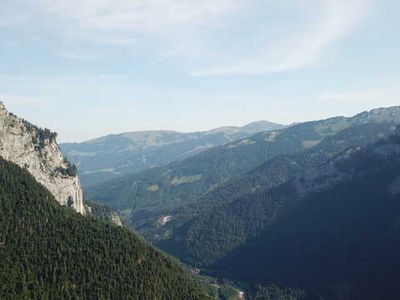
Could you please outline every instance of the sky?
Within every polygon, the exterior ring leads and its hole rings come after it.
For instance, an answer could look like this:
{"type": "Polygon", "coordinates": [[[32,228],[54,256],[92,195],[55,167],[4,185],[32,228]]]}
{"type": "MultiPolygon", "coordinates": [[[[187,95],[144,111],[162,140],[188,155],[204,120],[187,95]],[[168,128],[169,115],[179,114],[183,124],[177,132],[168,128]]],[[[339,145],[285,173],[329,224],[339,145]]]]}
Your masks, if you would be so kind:
{"type": "Polygon", "coordinates": [[[131,131],[164,129],[182,131],[204,130],[227,125],[241,125],[258,120],[267,120],[286,124],[341,115],[349,116],[376,107],[400,105],[400,1],[392,0],[105,0],[0,0],[0,98],[9,110],[39,125],[57,131],[61,142],[77,142],[112,133],[131,131]]]}

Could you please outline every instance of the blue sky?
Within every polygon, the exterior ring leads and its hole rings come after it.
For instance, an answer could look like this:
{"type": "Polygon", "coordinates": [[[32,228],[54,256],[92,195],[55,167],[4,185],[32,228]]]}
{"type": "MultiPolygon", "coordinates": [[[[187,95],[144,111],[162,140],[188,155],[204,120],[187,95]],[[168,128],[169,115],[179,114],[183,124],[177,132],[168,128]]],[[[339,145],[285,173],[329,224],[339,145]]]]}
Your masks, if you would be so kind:
{"type": "Polygon", "coordinates": [[[284,123],[290,123],[341,115],[351,115],[363,110],[383,106],[400,105],[400,2],[393,0],[188,0],[96,0],[1,0],[0,5],[0,98],[10,110],[40,125],[58,131],[60,141],[80,141],[110,133],[152,129],[169,129],[183,131],[203,130],[226,125],[239,125],[262,119],[284,123]]]}

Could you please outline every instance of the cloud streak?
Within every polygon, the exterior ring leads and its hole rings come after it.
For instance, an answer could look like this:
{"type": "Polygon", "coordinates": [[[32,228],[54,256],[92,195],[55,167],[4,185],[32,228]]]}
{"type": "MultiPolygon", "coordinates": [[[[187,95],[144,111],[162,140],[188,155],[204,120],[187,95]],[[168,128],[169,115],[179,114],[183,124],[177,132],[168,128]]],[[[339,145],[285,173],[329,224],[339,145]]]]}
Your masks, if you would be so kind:
{"type": "Polygon", "coordinates": [[[194,0],[117,0],[113,1],[99,0],[95,1],[83,0],[40,0],[39,14],[52,23],[57,23],[62,30],[79,31],[87,38],[100,42],[105,41],[106,44],[128,44],[144,36],[158,37],[163,36],[178,35],[183,37],[185,32],[193,34],[198,31],[217,22],[219,18],[226,14],[236,12],[243,0],[204,0],[200,1],[194,0]],[[69,24],[70,28],[66,28],[65,24],[69,24]]]}
{"type": "MultiPolygon", "coordinates": [[[[322,0],[320,1],[309,1],[305,9],[314,11],[314,15],[320,15],[299,33],[298,29],[288,33],[283,37],[277,40],[270,40],[264,45],[259,46],[264,49],[264,53],[255,57],[238,57],[234,62],[228,61],[220,65],[193,70],[192,75],[197,76],[234,74],[244,74],[255,75],[265,73],[281,72],[302,69],[311,65],[318,61],[323,57],[324,53],[329,47],[342,38],[354,31],[361,22],[368,14],[372,5],[372,0],[322,0]]],[[[303,24],[297,24],[301,27],[303,24]]]]}
{"type": "MultiPolygon", "coordinates": [[[[113,1],[101,0],[94,1],[84,0],[40,0],[34,4],[28,0],[20,0],[16,6],[15,1],[5,0],[0,5],[0,26],[9,26],[30,23],[37,23],[57,37],[71,40],[78,39],[96,44],[111,45],[122,47],[139,47],[144,40],[153,41],[157,46],[153,49],[155,57],[168,57],[174,60],[194,76],[237,75],[253,75],[276,72],[282,72],[303,69],[321,60],[330,47],[355,30],[369,12],[374,0],[281,0],[277,6],[276,1],[268,0],[201,0],[117,0],[113,1]],[[298,14],[306,18],[287,18],[285,10],[289,10],[294,6],[300,9],[298,14]],[[250,36],[256,32],[257,46],[247,43],[246,36],[250,36]],[[252,24],[246,24],[261,11],[267,12],[252,24]],[[271,26],[271,19],[275,15],[283,16],[275,25],[271,26]],[[230,42],[221,46],[221,35],[230,42]],[[235,28],[247,28],[238,35],[235,28]],[[243,21],[246,14],[251,16],[243,21]],[[25,8],[21,14],[21,7],[25,8]]],[[[93,57],[66,52],[60,54],[70,59],[89,60],[93,57]]]]}

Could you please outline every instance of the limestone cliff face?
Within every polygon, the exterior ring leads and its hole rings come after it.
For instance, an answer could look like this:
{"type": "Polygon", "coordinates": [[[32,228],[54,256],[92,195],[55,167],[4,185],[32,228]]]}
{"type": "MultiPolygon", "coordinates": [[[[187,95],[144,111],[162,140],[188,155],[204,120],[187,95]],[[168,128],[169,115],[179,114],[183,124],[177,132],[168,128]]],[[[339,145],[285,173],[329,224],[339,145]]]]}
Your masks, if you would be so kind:
{"type": "Polygon", "coordinates": [[[35,178],[40,183],[48,189],[55,197],[60,204],[70,207],[81,214],[85,214],[85,209],[83,201],[83,194],[78,175],[73,174],[68,163],[63,157],[56,141],[56,134],[47,130],[43,130],[15,116],[7,111],[2,102],[0,102],[0,156],[7,160],[11,161],[28,170],[35,178]]]}

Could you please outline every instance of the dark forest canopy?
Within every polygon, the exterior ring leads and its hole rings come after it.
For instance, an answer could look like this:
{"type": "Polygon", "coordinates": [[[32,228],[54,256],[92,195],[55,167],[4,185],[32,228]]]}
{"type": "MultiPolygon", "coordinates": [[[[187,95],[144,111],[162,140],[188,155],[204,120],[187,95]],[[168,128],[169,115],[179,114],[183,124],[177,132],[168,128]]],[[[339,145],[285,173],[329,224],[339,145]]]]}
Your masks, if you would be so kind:
{"type": "Polygon", "coordinates": [[[108,224],[94,218],[87,218],[58,205],[51,194],[34,180],[28,172],[0,158],[0,299],[7,299],[207,299],[204,295],[192,282],[191,276],[177,264],[154,249],[128,230],[108,224]]]}

